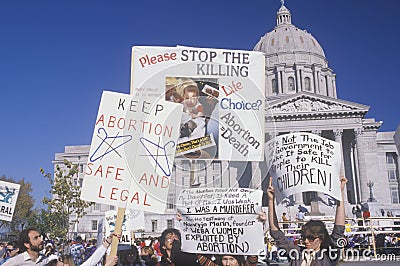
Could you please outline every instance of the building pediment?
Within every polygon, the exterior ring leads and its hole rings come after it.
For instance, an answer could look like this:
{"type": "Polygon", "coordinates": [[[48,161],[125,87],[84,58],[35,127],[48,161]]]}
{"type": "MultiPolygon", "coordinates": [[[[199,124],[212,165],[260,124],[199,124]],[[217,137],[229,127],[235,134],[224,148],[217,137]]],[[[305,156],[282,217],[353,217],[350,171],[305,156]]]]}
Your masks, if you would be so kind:
{"type": "Polygon", "coordinates": [[[332,116],[339,115],[355,115],[362,117],[368,112],[369,106],[334,98],[303,92],[302,92],[294,95],[284,96],[274,100],[268,100],[266,108],[268,113],[272,114],[273,116],[280,115],[286,115],[290,116],[297,115],[305,115],[309,116],[316,115],[328,115],[332,116]]]}

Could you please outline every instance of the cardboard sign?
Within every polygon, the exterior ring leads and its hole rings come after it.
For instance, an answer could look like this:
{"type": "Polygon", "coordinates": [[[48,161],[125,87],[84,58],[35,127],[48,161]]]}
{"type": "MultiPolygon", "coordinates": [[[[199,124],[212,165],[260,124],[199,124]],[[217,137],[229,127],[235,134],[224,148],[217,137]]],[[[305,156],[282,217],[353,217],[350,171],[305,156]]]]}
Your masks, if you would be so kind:
{"type": "Polygon", "coordinates": [[[4,181],[0,181],[0,220],[8,221],[12,221],[12,218],[14,213],[15,207],[20,189],[20,184],[17,184],[4,181]]]}
{"type": "MultiPolygon", "coordinates": [[[[131,231],[143,230],[145,229],[144,216],[144,212],[142,211],[126,209],[125,214],[123,219],[121,237],[118,244],[123,244],[132,245],[132,236],[131,231]]],[[[104,222],[105,230],[105,236],[109,236],[114,230],[117,217],[117,211],[107,211],[105,214],[104,222]]]]}
{"type": "Polygon", "coordinates": [[[132,63],[131,94],[149,99],[164,99],[168,101],[179,103],[183,106],[183,111],[176,156],[197,159],[213,159],[243,161],[262,161],[264,152],[265,78],[264,68],[265,64],[265,57],[261,52],[188,47],[164,47],[136,46],[132,49],[132,63]]]}
{"type": "Polygon", "coordinates": [[[261,207],[262,191],[245,188],[199,188],[195,189],[184,189],[179,196],[178,201],[178,210],[182,215],[183,219],[179,223],[182,236],[182,248],[185,252],[205,254],[227,254],[250,255],[257,255],[263,248],[263,227],[261,222],[257,221],[258,214],[261,212],[261,207]]]}
{"type": "Polygon", "coordinates": [[[340,144],[334,141],[309,133],[292,133],[281,135],[267,142],[266,147],[266,159],[272,170],[273,180],[277,202],[280,203],[284,198],[296,193],[311,191],[316,191],[324,193],[333,197],[339,200],[341,199],[340,184],[339,176],[340,172],[341,157],[340,144]]]}
{"type": "Polygon", "coordinates": [[[102,96],[94,131],[81,193],[81,198],[90,201],[134,209],[144,210],[159,213],[165,213],[167,195],[179,128],[179,120],[183,107],[177,104],[163,101],[155,102],[124,94],[104,91],[102,96]]]}

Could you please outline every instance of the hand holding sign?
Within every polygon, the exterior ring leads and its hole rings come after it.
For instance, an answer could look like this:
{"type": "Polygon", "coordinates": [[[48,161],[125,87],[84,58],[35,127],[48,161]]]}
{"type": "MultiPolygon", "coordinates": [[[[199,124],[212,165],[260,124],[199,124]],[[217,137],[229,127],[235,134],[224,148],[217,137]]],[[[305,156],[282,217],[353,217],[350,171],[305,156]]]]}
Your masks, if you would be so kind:
{"type": "Polygon", "coordinates": [[[181,207],[178,210],[177,216],[182,234],[182,251],[201,254],[239,254],[256,255],[263,245],[263,234],[262,223],[255,220],[263,221],[266,219],[265,215],[261,210],[261,204],[262,191],[243,188],[208,188],[204,189],[188,189],[182,190],[178,198],[178,203],[181,207]]]}
{"type": "Polygon", "coordinates": [[[337,199],[341,198],[340,191],[339,181],[336,177],[340,174],[341,152],[339,143],[310,133],[292,133],[279,136],[269,141],[266,146],[266,158],[267,162],[271,168],[277,201],[281,202],[284,198],[296,193],[311,191],[318,191],[329,195],[337,199]]]}

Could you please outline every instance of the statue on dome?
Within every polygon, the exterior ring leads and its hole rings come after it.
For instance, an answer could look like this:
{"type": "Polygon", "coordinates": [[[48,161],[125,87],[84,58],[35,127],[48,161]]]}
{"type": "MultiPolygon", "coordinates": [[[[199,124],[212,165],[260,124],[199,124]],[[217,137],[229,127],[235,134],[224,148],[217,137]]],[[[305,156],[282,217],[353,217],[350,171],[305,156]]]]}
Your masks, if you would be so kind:
{"type": "Polygon", "coordinates": [[[286,2],[284,0],[280,0],[281,4],[281,6],[284,6],[284,2],[286,2]]]}

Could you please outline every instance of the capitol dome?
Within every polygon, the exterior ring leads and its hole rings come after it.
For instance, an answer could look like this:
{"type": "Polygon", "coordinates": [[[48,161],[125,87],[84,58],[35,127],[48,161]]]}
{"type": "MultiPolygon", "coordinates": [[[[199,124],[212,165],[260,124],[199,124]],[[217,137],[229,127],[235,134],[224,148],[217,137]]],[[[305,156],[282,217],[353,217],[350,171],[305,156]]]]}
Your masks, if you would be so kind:
{"type": "Polygon", "coordinates": [[[291,23],[291,14],[289,10],[283,4],[277,12],[277,23],[275,28],[263,36],[255,46],[253,50],[264,52],[266,59],[266,96],[285,95],[305,91],[336,98],[335,73],[328,67],[328,63],[323,49],[316,39],[307,31],[298,28],[291,23]]]}
{"type": "Polygon", "coordinates": [[[254,48],[254,50],[261,51],[267,54],[286,53],[305,53],[314,54],[315,56],[319,56],[323,59],[325,59],[325,55],[321,46],[313,36],[305,30],[302,30],[291,24],[291,18],[290,11],[284,6],[282,6],[277,13],[277,25],[274,30],[264,35],[254,48]]]}

